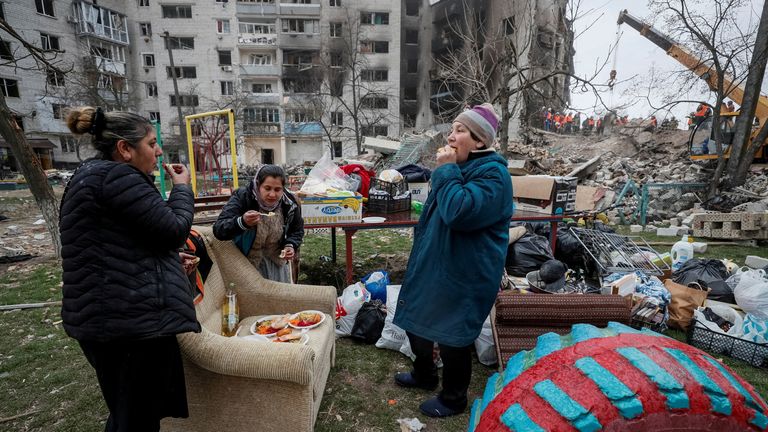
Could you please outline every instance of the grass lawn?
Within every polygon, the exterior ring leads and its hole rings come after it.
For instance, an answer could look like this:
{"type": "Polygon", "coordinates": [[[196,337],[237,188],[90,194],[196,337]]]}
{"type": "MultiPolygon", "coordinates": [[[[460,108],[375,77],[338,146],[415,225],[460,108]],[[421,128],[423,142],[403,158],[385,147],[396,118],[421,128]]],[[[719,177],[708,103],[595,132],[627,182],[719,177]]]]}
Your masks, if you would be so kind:
{"type": "MultiPolygon", "coordinates": [[[[58,306],[45,308],[0,312],[0,394],[4,395],[0,408],[0,431],[102,431],[107,414],[93,370],[87,363],[76,342],[66,336],[61,326],[58,306]]],[[[424,391],[403,389],[395,386],[392,378],[395,372],[409,370],[411,361],[399,353],[356,343],[348,338],[337,341],[336,367],[331,371],[316,426],[316,431],[399,431],[396,419],[418,417],[430,431],[464,431],[468,422],[469,413],[449,419],[439,420],[428,419],[418,412],[418,403],[432,395],[424,391]]],[[[402,282],[402,270],[412,243],[410,230],[384,230],[380,231],[359,231],[355,237],[355,277],[359,278],[376,269],[388,269],[393,284],[402,282]]],[[[0,304],[34,303],[60,299],[60,265],[55,261],[28,262],[12,266],[0,276],[0,304]]],[[[344,238],[339,235],[337,263],[330,263],[330,234],[308,234],[302,252],[302,280],[308,283],[332,284],[341,290],[344,286],[344,238]]],[[[763,397],[768,397],[768,372],[724,357],[724,362],[757,388],[763,397]]],[[[480,397],[488,377],[496,370],[475,363],[469,400],[480,397]]],[[[736,258],[747,254],[766,255],[755,248],[723,249],[719,246],[710,248],[711,256],[736,258]]],[[[682,332],[670,332],[670,336],[684,340],[682,332]]]]}

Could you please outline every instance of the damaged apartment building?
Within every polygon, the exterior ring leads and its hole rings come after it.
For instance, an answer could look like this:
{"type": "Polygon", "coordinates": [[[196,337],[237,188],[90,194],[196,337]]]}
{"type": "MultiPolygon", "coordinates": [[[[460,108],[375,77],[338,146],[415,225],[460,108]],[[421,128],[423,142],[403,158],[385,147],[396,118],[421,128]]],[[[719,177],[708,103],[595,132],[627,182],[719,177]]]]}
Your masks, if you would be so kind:
{"type": "MultiPolygon", "coordinates": [[[[432,5],[419,21],[422,34],[418,52],[406,52],[403,60],[406,64],[426,58],[432,59],[418,78],[418,88],[414,90],[419,96],[415,125],[420,128],[451,120],[464,106],[484,102],[480,86],[485,88],[491,99],[499,95],[504,84],[511,90],[525,89],[508,97],[509,117],[509,131],[513,134],[523,125],[536,120],[542,107],[560,108],[568,104],[570,83],[567,75],[556,75],[532,85],[528,83],[557,70],[573,73],[573,36],[571,24],[567,17],[568,0],[526,0],[518,1],[494,0],[431,0],[432,5]],[[463,62],[461,67],[451,60],[452,56],[463,62]]],[[[494,103],[497,107],[503,103],[500,96],[494,103]]]]}

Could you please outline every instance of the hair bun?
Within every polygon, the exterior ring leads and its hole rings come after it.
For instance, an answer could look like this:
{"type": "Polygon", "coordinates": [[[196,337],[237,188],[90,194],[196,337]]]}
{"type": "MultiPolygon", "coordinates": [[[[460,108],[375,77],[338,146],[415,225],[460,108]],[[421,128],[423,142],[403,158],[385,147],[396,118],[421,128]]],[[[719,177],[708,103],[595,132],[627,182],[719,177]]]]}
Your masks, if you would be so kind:
{"type": "Polygon", "coordinates": [[[85,107],[74,107],[69,109],[69,112],[66,117],[66,123],[69,129],[72,133],[80,135],[82,134],[89,133],[93,126],[93,119],[96,109],[92,107],[87,106],[85,107]]]}

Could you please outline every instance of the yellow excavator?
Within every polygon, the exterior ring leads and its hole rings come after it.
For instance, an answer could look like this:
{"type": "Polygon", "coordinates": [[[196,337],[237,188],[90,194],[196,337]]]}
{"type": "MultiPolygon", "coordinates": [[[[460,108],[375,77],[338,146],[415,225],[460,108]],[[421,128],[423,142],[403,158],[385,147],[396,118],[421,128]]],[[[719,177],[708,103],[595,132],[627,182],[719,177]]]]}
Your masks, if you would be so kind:
{"type": "MultiPolygon", "coordinates": [[[[710,66],[676,42],[646,23],[623,10],[618,16],[618,25],[626,24],[636,30],[647,39],[664,50],[669,55],[705,81],[713,92],[717,90],[717,77],[710,66]]],[[[697,124],[691,132],[688,143],[690,158],[694,160],[718,159],[715,143],[712,115],[697,124]]],[[[734,134],[733,127],[739,112],[720,113],[720,124],[723,148],[723,156],[728,158],[734,134]]],[[[744,87],[734,84],[732,78],[726,75],[724,79],[724,88],[730,91],[726,96],[740,106],[744,96],[744,87]]],[[[761,94],[758,100],[755,116],[756,126],[765,124],[768,119],[768,96],[761,94]]],[[[768,139],[762,144],[755,156],[755,160],[764,160],[768,155],[768,139]]],[[[759,127],[753,127],[750,140],[758,133],[759,127]]]]}

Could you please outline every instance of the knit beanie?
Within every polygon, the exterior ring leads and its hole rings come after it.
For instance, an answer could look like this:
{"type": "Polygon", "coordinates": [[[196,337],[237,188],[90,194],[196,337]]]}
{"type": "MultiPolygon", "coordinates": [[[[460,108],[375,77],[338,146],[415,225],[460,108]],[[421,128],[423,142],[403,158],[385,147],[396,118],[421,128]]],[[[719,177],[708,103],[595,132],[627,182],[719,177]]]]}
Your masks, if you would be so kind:
{"type": "Polygon", "coordinates": [[[488,103],[475,106],[472,108],[464,111],[458,115],[454,121],[462,123],[476,136],[481,140],[486,147],[491,147],[494,141],[498,127],[498,117],[492,105],[488,103]]]}

